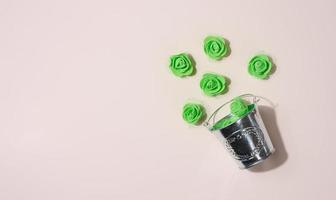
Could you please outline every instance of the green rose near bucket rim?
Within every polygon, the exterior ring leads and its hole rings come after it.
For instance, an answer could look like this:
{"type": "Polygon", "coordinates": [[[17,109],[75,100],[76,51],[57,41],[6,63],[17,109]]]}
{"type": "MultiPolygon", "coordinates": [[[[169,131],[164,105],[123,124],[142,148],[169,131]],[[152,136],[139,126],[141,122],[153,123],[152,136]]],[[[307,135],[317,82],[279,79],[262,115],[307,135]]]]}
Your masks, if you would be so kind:
{"type": "Polygon", "coordinates": [[[204,110],[202,106],[199,104],[192,103],[188,103],[183,106],[182,116],[184,120],[185,121],[190,124],[194,124],[195,125],[199,123],[202,118],[204,114],[203,110],[204,110]]]}
{"type": "Polygon", "coordinates": [[[208,73],[204,74],[200,82],[200,87],[206,95],[211,96],[215,96],[220,94],[224,92],[226,88],[226,81],[224,77],[223,76],[211,73],[208,73]]]}
{"type": "Polygon", "coordinates": [[[271,71],[272,67],[272,63],[270,58],[266,55],[261,54],[253,57],[249,62],[248,66],[248,70],[249,74],[257,78],[262,79],[266,79],[269,75],[271,71]]]}
{"type": "Polygon", "coordinates": [[[230,106],[230,114],[227,115],[223,118],[218,121],[211,127],[210,128],[211,131],[216,130],[218,130],[226,127],[238,121],[238,120],[243,118],[250,113],[255,109],[255,104],[253,103],[251,104],[247,102],[240,97],[238,96],[231,101],[230,106]]]}
{"type": "Polygon", "coordinates": [[[170,64],[169,66],[174,75],[178,76],[179,77],[189,76],[193,74],[194,68],[192,61],[189,55],[185,53],[180,53],[182,54],[172,55],[170,58],[170,64]]]}
{"type": "Polygon", "coordinates": [[[224,38],[216,36],[209,36],[204,39],[204,51],[208,57],[213,58],[211,59],[219,60],[223,58],[228,52],[228,44],[225,40],[224,38]]]}
{"type": "Polygon", "coordinates": [[[245,115],[245,114],[249,112],[248,107],[248,106],[241,98],[237,97],[231,102],[230,107],[231,114],[237,117],[241,117],[245,115]]]}

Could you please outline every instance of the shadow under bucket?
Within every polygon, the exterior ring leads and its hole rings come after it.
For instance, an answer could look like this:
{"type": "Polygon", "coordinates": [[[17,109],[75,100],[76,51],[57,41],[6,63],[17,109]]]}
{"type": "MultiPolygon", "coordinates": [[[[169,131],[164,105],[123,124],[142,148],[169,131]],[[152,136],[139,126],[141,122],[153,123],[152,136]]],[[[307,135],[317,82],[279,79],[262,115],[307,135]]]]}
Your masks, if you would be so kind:
{"type": "Polygon", "coordinates": [[[269,157],[275,150],[269,136],[261,117],[259,112],[257,103],[259,100],[256,96],[252,95],[242,95],[239,97],[253,97],[253,104],[249,104],[249,112],[245,115],[237,120],[228,125],[221,128],[215,127],[221,120],[230,118],[231,114],[228,115],[216,122],[214,119],[215,116],[219,110],[232,101],[226,103],[217,109],[211,116],[206,124],[205,124],[209,129],[219,140],[226,148],[230,154],[235,160],[241,169],[249,168],[263,161],[269,157]],[[209,127],[209,122],[211,118],[213,118],[213,125],[209,127]]]}

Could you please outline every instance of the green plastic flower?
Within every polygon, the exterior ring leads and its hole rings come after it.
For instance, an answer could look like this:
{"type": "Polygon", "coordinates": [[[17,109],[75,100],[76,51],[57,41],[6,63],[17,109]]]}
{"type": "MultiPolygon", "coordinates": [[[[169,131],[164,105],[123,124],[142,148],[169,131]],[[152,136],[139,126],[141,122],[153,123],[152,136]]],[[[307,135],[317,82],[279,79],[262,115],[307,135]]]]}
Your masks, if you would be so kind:
{"type": "Polygon", "coordinates": [[[248,113],[249,111],[248,106],[240,97],[236,97],[232,102],[230,105],[230,108],[231,114],[237,117],[241,117],[248,113]]]}
{"type": "Polygon", "coordinates": [[[218,60],[222,59],[227,53],[229,48],[227,43],[224,38],[215,36],[209,36],[204,39],[204,51],[209,57],[213,59],[218,60]]]}
{"type": "MultiPolygon", "coordinates": [[[[245,102],[243,103],[247,106],[247,110],[246,111],[243,105],[242,108],[243,109],[238,109],[242,106],[237,106],[238,108],[237,110],[244,110],[244,112],[233,112],[231,107],[231,113],[232,114],[228,115],[217,122],[210,128],[211,131],[216,130],[218,130],[226,127],[234,123],[240,119],[244,116],[251,112],[255,109],[255,104],[252,104],[246,105],[245,102]],[[241,116],[236,116],[237,113],[241,116]]],[[[237,108],[232,109],[234,110],[237,108]]],[[[232,105],[231,103],[230,107],[232,105]]],[[[232,106],[235,107],[237,107],[236,106],[232,106]]],[[[238,101],[233,101],[236,102],[238,101]]]]}
{"type": "Polygon", "coordinates": [[[268,77],[270,73],[272,68],[272,64],[271,59],[266,55],[264,55],[260,54],[262,55],[257,55],[252,58],[249,62],[248,67],[248,72],[253,76],[260,79],[264,79],[268,77]]]}
{"type": "Polygon", "coordinates": [[[182,113],[182,116],[185,121],[190,124],[194,124],[195,125],[199,123],[204,113],[203,112],[204,109],[203,108],[201,105],[192,103],[188,103],[184,105],[182,113]]]}
{"type": "Polygon", "coordinates": [[[217,130],[228,126],[232,124],[238,120],[238,117],[234,116],[230,116],[232,117],[227,117],[222,119],[215,124],[211,129],[212,130],[217,130]]]}
{"type": "MultiPolygon", "coordinates": [[[[255,109],[255,104],[249,104],[248,106],[247,104],[247,109],[246,111],[243,107],[244,112],[237,112],[241,115],[239,116],[237,116],[233,113],[236,113],[231,111],[231,114],[223,118],[214,124],[210,129],[211,131],[221,129],[226,127],[234,123],[240,119],[244,116],[251,112],[255,109]]],[[[239,105],[238,107],[240,107],[239,105]]],[[[238,110],[240,110],[239,108],[238,110]]]]}
{"type": "Polygon", "coordinates": [[[169,66],[171,70],[176,76],[180,77],[189,76],[193,73],[194,69],[194,68],[193,64],[189,55],[185,53],[180,53],[182,54],[172,55],[170,58],[170,64],[169,66]]]}
{"type": "Polygon", "coordinates": [[[200,82],[200,86],[204,93],[205,94],[209,96],[215,96],[220,94],[224,92],[226,88],[226,82],[224,77],[220,75],[209,73],[205,73],[207,74],[204,74],[200,82]]]}

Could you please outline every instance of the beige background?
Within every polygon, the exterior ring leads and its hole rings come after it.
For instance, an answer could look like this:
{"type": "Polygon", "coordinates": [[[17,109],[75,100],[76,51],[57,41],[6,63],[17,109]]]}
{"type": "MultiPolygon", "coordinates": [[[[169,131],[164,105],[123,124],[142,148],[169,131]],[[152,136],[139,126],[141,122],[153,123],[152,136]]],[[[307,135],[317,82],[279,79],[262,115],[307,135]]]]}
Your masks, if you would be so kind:
{"type": "Polygon", "coordinates": [[[336,22],[335,1],[310,1],[306,0],[258,1],[141,1],[90,1],[68,0],[53,1],[31,0],[0,0],[0,200],[67,200],[104,199],[127,200],[159,200],[286,199],[299,199],[310,200],[335,198],[335,132],[334,128],[336,91],[335,71],[336,22]],[[196,100],[204,103],[209,113],[221,104],[235,96],[247,92],[264,96],[270,99],[278,106],[274,110],[263,106],[262,113],[277,151],[275,155],[263,165],[251,170],[239,170],[220,143],[204,127],[192,127],[185,124],[180,117],[181,107],[186,100],[196,100]],[[225,95],[215,98],[203,96],[197,85],[202,74],[207,71],[222,73],[231,79],[230,91],[225,95]],[[251,55],[264,51],[272,56],[277,66],[275,74],[267,81],[256,80],[246,73],[246,64],[251,55]],[[182,80],[172,75],[167,67],[169,55],[183,51],[192,53],[197,63],[197,75],[182,80]],[[232,52],[228,58],[219,62],[209,60],[202,51],[202,40],[209,34],[221,34],[230,41],[232,52]]]}

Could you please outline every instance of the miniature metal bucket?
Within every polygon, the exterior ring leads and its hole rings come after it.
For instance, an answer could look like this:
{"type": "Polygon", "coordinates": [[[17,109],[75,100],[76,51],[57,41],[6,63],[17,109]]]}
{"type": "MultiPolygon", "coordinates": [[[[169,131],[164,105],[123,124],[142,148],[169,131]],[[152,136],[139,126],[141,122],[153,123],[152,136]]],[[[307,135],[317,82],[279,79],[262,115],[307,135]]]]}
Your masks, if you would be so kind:
{"type": "MultiPolygon", "coordinates": [[[[219,140],[225,147],[230,154],[235,160],[241,169],[245,169],[253,166],[264,161],[266,159],[275,151],[269,136],[259,112],[257,103],[260,99],[256,96],[249,94],[239,96],[242,98],[253,97],[253,101],[254,107],[249,113],[235,122],[223,128],[215,130],[212,130],[212,126],[216,123],[215,117],[219,110],[221,110],[225,105],[230,104],[232,100],[224,104],[220,107],[211,115],[209,119],[205,124],[209,129],[219,140]],[[209,122],[212,118],[213,124],[209,126],[209,122]]],[[[230,115],[225,116],[229,117],[230,115]]]]}

